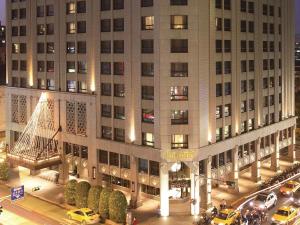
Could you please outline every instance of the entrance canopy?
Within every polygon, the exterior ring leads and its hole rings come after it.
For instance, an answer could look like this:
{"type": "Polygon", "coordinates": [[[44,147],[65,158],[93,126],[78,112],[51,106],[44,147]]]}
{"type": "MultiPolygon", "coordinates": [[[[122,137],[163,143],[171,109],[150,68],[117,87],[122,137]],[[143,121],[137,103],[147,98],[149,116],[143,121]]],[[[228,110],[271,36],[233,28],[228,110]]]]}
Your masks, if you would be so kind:
{"type": "Polygon", "coordinates": [[[61,158],[58,149],[58,141],[54,139],[56,135],[60,132],[60,128],[55,129],[54,124],[54,104],[53,100],[48,99],[46,93],[42,93],[38,103],[29,121],[21,135],[8,154],[8,160],[14,164],[35,170],[49,167],[50,166],[56,165],[61,163],[61,158]]]}

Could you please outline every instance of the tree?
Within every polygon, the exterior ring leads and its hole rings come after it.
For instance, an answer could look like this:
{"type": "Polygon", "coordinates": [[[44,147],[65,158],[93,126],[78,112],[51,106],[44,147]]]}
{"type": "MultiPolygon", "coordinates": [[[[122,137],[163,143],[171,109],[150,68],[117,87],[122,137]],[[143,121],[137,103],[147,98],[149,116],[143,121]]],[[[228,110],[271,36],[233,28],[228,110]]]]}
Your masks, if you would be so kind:
{"type": "Polygon", "coordinates": [[[75,205],[76,202],[75,201],[76,188],[77,182],[74,178],[73,180],[69,180],[65,187],[64,194],[65,200],[67,204],[71,205],[75,205]]]}
{"type": "Polygon", "coordinates": [[[8,180],[9,174],[9,166],[7,162],[3,162],[1,163],[0,164],[0,180],[6,180],[4,181],[8,180]]]}
{"type": "Polygon", "coordinates": [[[113,191],[109,188],[104,188],[101,193],[100,195],[99,206],[99,213],[102,218],[105,219],[109,218],[109,201],[110,195],[112,192],[113,191]]]}
{"type": "Polygon", "coordinates": [[[76,193],[75,197],[76,207],[79,208],[87,208],[88,204],[88,200],[87,202],[89,190],[91,187],[91,186],[88,182],[84,181],[80,181],[76,186],[76,193]]]}
{"type": "Polygon", "coordinates": [[[100,196],[102,189],[102,187],[100,186],[93,186],[95,187],[91,187],[88,194],[88,208],[89,208],[95,212],[96,213],[98,213],[99,209],[99,202],[100,196]]]}
{"type": "Polygon", "coordinates": [[[117,223],[122,223],[126,222],[127,205],[127,201],[125,195],[120,191],[113,191],[109,199],[109,218],[113,221],[117,223]]]}

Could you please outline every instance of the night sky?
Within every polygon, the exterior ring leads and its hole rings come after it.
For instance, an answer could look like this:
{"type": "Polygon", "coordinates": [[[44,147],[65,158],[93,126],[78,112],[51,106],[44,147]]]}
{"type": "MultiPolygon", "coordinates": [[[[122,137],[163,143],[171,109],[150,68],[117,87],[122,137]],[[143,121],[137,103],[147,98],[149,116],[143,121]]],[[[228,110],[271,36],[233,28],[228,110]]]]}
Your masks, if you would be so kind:
{"type": "MultiPolygon", "coordinates": [[[[300,0],[295,0],[296,4],[296,33],[300,34],[300,0]]],[[[5,1],[7,0],[0,0],[0,21],[3,21],[2,24],[5,24],[5,1]]]]}

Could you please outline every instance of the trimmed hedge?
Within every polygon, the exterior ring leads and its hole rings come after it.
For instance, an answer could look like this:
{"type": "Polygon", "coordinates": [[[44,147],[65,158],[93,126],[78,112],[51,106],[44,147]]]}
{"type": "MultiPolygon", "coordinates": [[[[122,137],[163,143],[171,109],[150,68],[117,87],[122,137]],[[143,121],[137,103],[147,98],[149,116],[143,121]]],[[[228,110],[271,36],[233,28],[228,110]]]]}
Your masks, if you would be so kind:
{"type": "Polygon", "coordinates": [[[76,193],[75,197],[76,207],[79,208],[87,208],[88,204],[88,196],[89,190],[91,187],[91,186],[88,182],[84,181],[80,181],[82,182],[77,183],[76,188],[76,193]]]}
{"type": "Polygon", "coordinates": [[[96,213],[98,213],[99,209],[99,204],[100,196],[102,189],[102,187],[100,186],[93,186],[95,187],[91,187],[88,194],[88,208],[89,208],[95,212],[96,213]]]}
{"type": "Polygon", "coordinates": [[[126,222],[127,205],[127,201],[125,195],[120,191],[113,191],[110,196],[109,201],[109,219],[117,223],[122,223],[126,222]]]}
{"type": "Polygon", "coordinates": [[[64,193],[64,197],[67,204],[71,205],[75,205],[76,201],[75,203],[75,197],[76,191],[77,181],[73,179],[74,180],[69,180],[66,185],[65,188],[64,193]]]}
{"type": "Polygon", "coordinates": [[[112,192],[111,188],[104,188],[101,193],[100,195],[99,206],[99,213],[101,217],[101,218],[106,219],[110,218],[109,217],[109,202],[110,196],[112,192]]]}
{"type": "Polygon", "coordinates": [[[7,162],[3,162],[1,163],[0,164],[0,180],[4,180],[4,181],[8,180],[9,176],[9,166],[7,162]]]}

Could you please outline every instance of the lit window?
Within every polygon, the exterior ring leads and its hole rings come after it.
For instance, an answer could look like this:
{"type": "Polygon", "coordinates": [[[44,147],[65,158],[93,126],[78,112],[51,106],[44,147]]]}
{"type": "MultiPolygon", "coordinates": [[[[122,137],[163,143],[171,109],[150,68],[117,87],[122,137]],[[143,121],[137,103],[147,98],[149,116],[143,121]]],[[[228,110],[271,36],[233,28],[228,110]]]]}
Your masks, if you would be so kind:
{"type": "Polygon", "coordinates": [[[171,18],[171,29],[187,29],[188,27],[188,17],[185,15],[172,15],[171,18]]]}
{"type": "Polygon", "coordinates": [[[67,14],[72,14],[76,13],[76,4],[73,2],[69,2],[71,3],[67,3],[67,8],[66,11],[67,9],[67,14]]]}
{"type": "Polygon", "coordinates": [[[171,148],[174,149],[188,148],[188,135],[178,134],[175,134],[173,135],[172,136],[171,148]]]}
{"type": "Polygon", "coordinates": [[[154,28],[154,16],[146,16],[142,17],[142,30],[153,30],[154,28]]]}
{"type": "Polygon", "coordinates": [[[75,34],[76,32],[76,23],[72,22],[68,22],[70,23],[67,23],[67,34],[75,34]]]}
{"type": "Polygon", "coordinates": [[[142,144],[144,145],[154,147],[154,137],[153,133],[142,133],[142,141],[143,139],[142,144]]]}

